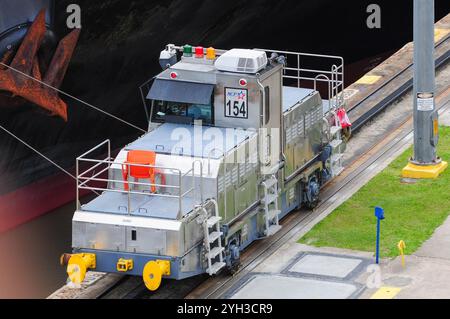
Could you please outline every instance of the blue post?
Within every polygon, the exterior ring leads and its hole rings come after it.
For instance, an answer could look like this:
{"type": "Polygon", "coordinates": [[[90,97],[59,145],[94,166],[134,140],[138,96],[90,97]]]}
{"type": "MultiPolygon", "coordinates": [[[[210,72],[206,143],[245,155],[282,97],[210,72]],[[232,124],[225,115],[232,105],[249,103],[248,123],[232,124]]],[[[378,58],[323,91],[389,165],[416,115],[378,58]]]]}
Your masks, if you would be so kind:
{"type": "Polygon", "coordinates": [[[384,219],[384,210],[380,207],[375,207],[375,215],[377,219],[376,244],[376,264],[379,264],[379,254],[380,236],[380,221],[384,219]]]}

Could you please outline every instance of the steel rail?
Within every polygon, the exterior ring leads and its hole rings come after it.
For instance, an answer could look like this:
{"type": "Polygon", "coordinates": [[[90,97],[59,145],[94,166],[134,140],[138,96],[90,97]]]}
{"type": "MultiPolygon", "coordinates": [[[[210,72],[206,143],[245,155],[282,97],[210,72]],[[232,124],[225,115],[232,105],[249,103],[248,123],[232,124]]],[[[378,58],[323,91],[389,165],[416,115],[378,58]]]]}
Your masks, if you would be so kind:
{"type": "MultiPolygon", "coordinates": [[[[405,83],[400,86],[390,94],[385,97],[378,103],[374,105],[366,112],[356,119],[353,119],[352,130],[353,132],[358,130],[373,117],[383,110],[389,105],[411,89],[413,85],[413,79],[411,74],[411,78],[405,83]]],[[[347,110],[348,114],[351,115],[353,111],[358,110],[368,101],[390,84],[397,80],[408,72],[412,72],[413,63],[410,63],[402,70],[398,72],[386,81],[372,93],[362,99],[357,103],[347,110]]],[[[450,57],[450,50],[448,50],[435,59],[435,68],[437,69],[442,65],[446,63],[450,57]]],[[[450,35],[443,39],[435,46],[436,50],[440,48],[443,45],[447,44],[447,40],[450,40],[450,35]]]]}

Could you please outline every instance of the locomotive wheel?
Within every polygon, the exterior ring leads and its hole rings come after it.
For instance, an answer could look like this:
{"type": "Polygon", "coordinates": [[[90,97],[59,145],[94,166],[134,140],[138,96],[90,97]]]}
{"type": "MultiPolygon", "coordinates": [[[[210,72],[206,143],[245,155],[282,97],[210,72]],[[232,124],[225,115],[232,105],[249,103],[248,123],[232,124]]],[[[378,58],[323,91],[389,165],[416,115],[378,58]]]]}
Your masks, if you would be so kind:
{"type": "Polygon", "coordinates": [[[143,280],[145,284],[146,287],[151,291],[156,291],[160,286],[162,279],[162,271],[160,265],[155,261],[149,261],[145,266],[143,272],[143,280]]]}
{"type": "Polygon", "coordinates": [[[351,126],[347,127],[342,129],[342,130],[344,142],[346,142],[346,143],[350,140],[352,133],[351,126]]]}
{"type": "Polygon", "coordinates": [[[239,262],[237,263],[236,263],[232,266],[229,268],[229,271],[230,275],[234,275],[239,271],[241,263],[240,265],[240,262],[239,262]]]}
{"type": "Polygon", "coordinates": [[[306,187],[306,194],[307,196],[306,205],[308,209],[313,209],[318,206],[319,201],[319,197],[320,187],[316,176],[310,178],[308,183],[306,187]]]}
{"type": "Polygon", "coordinates": [[[312,202],[307,202],[306,204],[307,208],[312,210],[313,209],[317,207],[318,205],[319,201],[318,199],[312,202]]]}

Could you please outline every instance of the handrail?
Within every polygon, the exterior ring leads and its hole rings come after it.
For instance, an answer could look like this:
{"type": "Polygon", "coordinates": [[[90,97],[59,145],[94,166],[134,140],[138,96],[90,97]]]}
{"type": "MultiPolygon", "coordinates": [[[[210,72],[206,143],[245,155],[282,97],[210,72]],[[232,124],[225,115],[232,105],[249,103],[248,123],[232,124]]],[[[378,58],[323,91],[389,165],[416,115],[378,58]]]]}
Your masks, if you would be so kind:
{"type": "Polygon", "coordinates": [[[83,158],[88,154],[89,154],[98,149],[102,146],[106,144],[108,144],[108,156],[110,159],[110,140],[108,139],[106,140],[94,147],[89,150],[83,154],[78,157],[77,160],[83,158]]]}
{"type": "Polygon", "coordinates": [[[182,218],[182,200],[189,194],[196,191],[195,182],[195,167],[197,162],[200,162],[201,194],[203,191],[203,163],[198,161],[194,161],[191,169],[184,173],[180,169],[176,168],[165,167],[157,165],[149,165],[134,163],[126,163],[127,166],[152,168],[155,169],[160,169],[164,171],[170,171],[176,176],[178,176],[178,185],[164,185],[153,182],[142,182],[118,179],[111,178],[111,177],[103,178],[99,177],[106,172],[114,165],[121,165],[125,164],[113,159],[110,152],[110,140],[105,141],[94,147],[80,156],[76,160],[77,204],[77,210],[80,210],[80,201],[79,203],[80,190],[98,191],[120,193],[128,195],[128,203],[127,212],[131,215],[131,201],[130,194],[178,199],[179,205],[177,219],[182,218]],[[178,190],[177,194],[170,194],[153,193],[145,191],[133,190],[131,186],[142,186],[150,189],[153,187],[161,187],[178,190]],[[88,158],[88,155],[104,146],[108,147],[108,157],[104,159],[96,159],[88,158]],[[183,179],[186,177],[192,177],[192,187],[183,190],[183,179]],[[130,185],[128,190],[110,187],[111,183],[118,184],[126,184],[130,185]],[[80,173],[80,163],[90,163],[93,165],[87,168],[80,173]],[[106,183],[107,187],[102,187],[90,184],[91,182],[106,183]],[[106,165],[98,173],[94,170],[102,165],[106,165]],[[92,176],[86,175],[93,171],[92,176]]]}
{"type": "MultiPolygon", "coordinates": [[[[145,167],[159,169],[173,170],[181,173],[181,171],[179,169],[175,168],[171,168],[162,166],[152,165],[140,164],[130,163],[126,163],[126,165],[130,166],[141,167],[145,167]]],[[[99,163],[120,165],[123,163],[120,163],[108,160],[100,160],[83,158],[81,159],[79,159],[79,161],[86,162],[99,163]]]]}
{"type": "MultiPolygon", "coordinates": [[[[76,180],[77,189],[76,192],[76,209],[79,210],[80,208],[80,202],[78,184],[79,186],[79,160],[88,154],[89,154],[98,149],[106,144],[107,145],[108,155],[108,160],[111,159],[111,143],[109,139],[108,139],[87,151],[76,159],[76,176],[75,174],[76,180]]],[[[95,190],[91,190],[94,192],[95,194],[95,190]]],[[[86,173],[85,171],[82,175],[86,173]]]]}
{"type": "MultiPolygon", "coordinates": [[[[80,178],[84,176],[86,174],[94,170],[98,167],[102,165],[104,163],[97,163],[97,164],[85,171],[80,175],[79,176],[80,178]]],[[[110,158],[106,158],[103,160],[107,161],[111,159],[110,158]]]]}
{"type": "Polygon", "coordinates": [[[79,179],[86,181],[78,185],[82,186],[86,184],[90,181],[107,182],[111,182],[125,184],[129,184],[139,186],[150,186],[161,187],[179,189],[180,187],[176,185],[165,185],[153,183],[146,183],[131,181],[122,180],[106,179],[97,178],[95,177],[106,171],[106,169],[103,170],[92,177],[84,177],[79,179]]]}
{"type": "MultiPolygon", "coordinates": [[[[177,195],[163,194],[159,194],[147,192],[128,191],[124,191],[116,189],[107,189],[106,191],[109,192],[133,194],[140,195],[144,195],[157,197],[174,198],[179,198],[179,196],[177,195]]],[[[80,187],[80,189],[93,190],[101,191],[105,191],[106,190],[104,188],[96,187],[82,186],[84,187],[80,187]]]]}
{"type": "Polygon", "coordinates": [[[343,93],[345,84],[344,73],[344,60],[341,56],[326,55],[288,51],[265,49],[257,48],[257,50],[279,55],[284,55],[286,59],[283,68],[283,79],[287,79],[296,80],[297,85],[300,89],[301,80],[309,81],[314,83],[314,89],[317,90],[317,82],[328,82],[328,99],[330,104],[340,108],[343,103],[343,93]],[[330,66],[330,69],[321,70],[304,66],[306,57],[327,60],[325,63],[330,66]],[[292,67],[289,62],[297,64],[292,67]]]}
{"type": "MultiPolygon", "coordinates": [[[[329,84],[330,82],[329,78],[325,75],[324,74],[320,74],[316,76],[314,80],[314,90],[317,91],[317,81],[324,80],[326,80],[329,84]]],[[[331,88],[332,87],[328,86],[328,94],[330,97],[331,93],[331,88]]]]}

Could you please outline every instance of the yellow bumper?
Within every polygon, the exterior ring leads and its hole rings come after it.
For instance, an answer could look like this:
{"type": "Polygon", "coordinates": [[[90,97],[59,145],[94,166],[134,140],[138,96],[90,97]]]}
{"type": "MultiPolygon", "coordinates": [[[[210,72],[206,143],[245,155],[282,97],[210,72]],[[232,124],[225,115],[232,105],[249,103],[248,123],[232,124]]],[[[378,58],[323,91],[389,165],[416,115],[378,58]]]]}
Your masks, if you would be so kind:
{"type": "Polygon", "coordinates": [[[158,260],[154,261],[149,261],[145,266],[143,270],[143,280],[145,285],[150,291],[154,291],[158,289],[161,283],[163,275],[170,275],[170,262],[166,260],[158,260]]]}
{"type": "Polygon", "coordinates": [[[71,255],[67,265],[67,273],[71,282],[77,284],[81,284],[85,278],[87,270],[96,268],[96,258],[95,254],[82,253],[80,254],[73,254],[71,255]]]}

